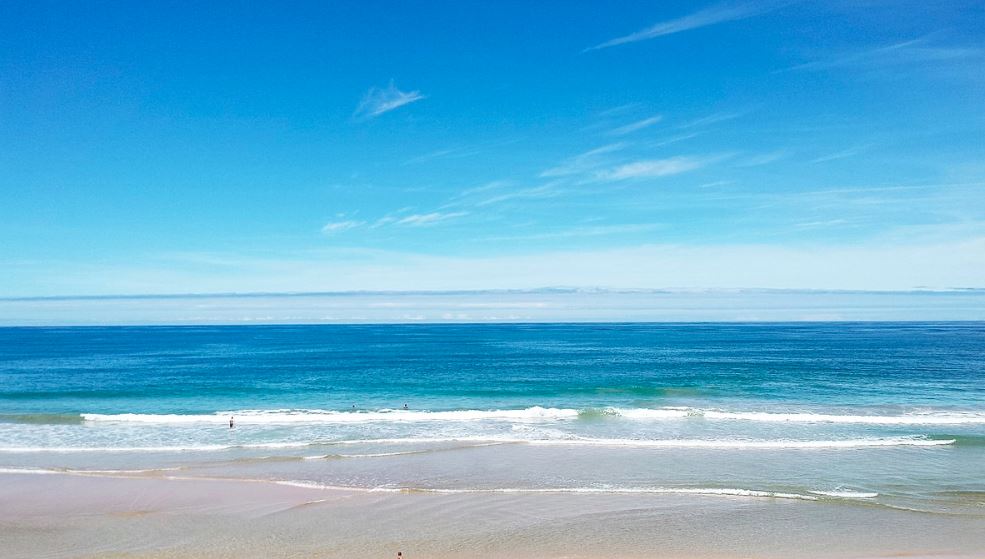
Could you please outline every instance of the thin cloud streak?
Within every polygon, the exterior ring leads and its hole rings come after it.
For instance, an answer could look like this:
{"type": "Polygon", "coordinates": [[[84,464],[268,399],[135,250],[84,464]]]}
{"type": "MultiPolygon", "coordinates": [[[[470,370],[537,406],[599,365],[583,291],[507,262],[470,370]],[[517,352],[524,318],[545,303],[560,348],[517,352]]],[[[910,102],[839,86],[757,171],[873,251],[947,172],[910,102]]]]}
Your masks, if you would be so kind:
{"type": "Polygon", "coordinates": [[[481,207],[512,200],[521,199],[538,199],[558,197],[564,192],[556,187],[558,186],[554,183],[549,183],[544,185],[505,193],[482,200],[473,205],[477,207],[481,207]]]}
{"type": "Polygon", "coordinates": [[[665,228],[666,224],[656,223],[647,224],[630,224],[587,226],[536,234],[509,236],[488,237],[482,240],[491,241],[527,241],[572,238],[606,236],[644,232],[665,228]]]}
{"type": "Polygon", "coordinates": [[[661,115],[657,115],[647,118],[618,127],[609,131],[609,134],[619,136],[629,134],[656,124],[664,119],[661,115]]]}
{"type": "Polygon", "coordinates": [[[750,4],[736,5],[718,4],[679,18],[658,23],[643,30],[607,41],[586,49],[585,52],[641,41],[730,21],[740,20],[761,14],[773,9],[777,6],[755,6],[750,4]]]}
{"type": "Polygon", "coordinates": [[[949,47],[929,45],[927,36],[876,48],[871,48],[826,59],[809,62],[793,66],[780,71],[794,71],[817,70],[844,67],[871,67],[952,61],[985,57],[985,53],[982,49],[965,47],[949,47]]]}
{"type": "Polygon", "coordinates": [[[705,126],[739,118],[744,116],[750,112],[749,110],[743,110],[745,111],[716,113],[687,122],[678,126],[681,129],[686,129],[705,126]]]}
{"type": "Polygon", "coordinates": [[[413,214],[396,220],[394,225],[400,225],[416,227],[428,226],[459,217],[465,216],[469,212],[450,212],[448,213],[434,212],[423,214],[413,214]]]}
{"type": "Polygon", "coordinates": [[[425,98],[419,91],[413,91],[405,92],[398,89],[391,80],[387,88],[371,87],[364,96],[354,112],[353,117],[357,119],[369,119],[377,117],[385,113],[425,98]]]}
{"type": "Polygon", "coordinates": [[[330,235],[338,233],[364,225],[364,221],[346,220],[342,221],[328,223],[322,227],[321,231],[323,234],[330,235]]]}
{"type": "Polygon", "coordinates": [[[597,174],[597,178],[601,180],[618,181],[623,180],[645,178],[655,178],[679,174],[698,169],[704,167],[716,158],[701,158],[686,156],[669,157],[671,158],[643,160],[624,164],[597,174]]]}
{"type": "Polygon", "coordinates": [[[810,163],[821,163],[843,159],[855,156],[867,149],[870,146],[863,146],[859,147],[855,147],[818,157],[810,161],[810,163]]]}
{"type": "MultiPolygon", "coordinates": [[[[465,216],[469,213],[464,211],[452,212],[442,212],[438,211],[427,213],[405,214],[413,208],[402,208],[402,209],[380,218],[368,225],[368,229],[376,229],[386,226],[424,227],[433,225],[459,217],[465,216]]],[[[332,235],[367,225],[365,221],[346,220],[342,221],[331,222],[323,226],[321,230],[323,234],[332,235]]]]}
{"type": "Polygon", "coordinates": [[[787,150],[781,149],[775,151],[751,156],[736,164],[739,167],[755,167],[770,164],[788,157],[789,153],[787,150]]]}
{"type": "Polygon", "coordinates": [[[617,143],[609,144],[599,147],[569,158],[563,161],[559,164],[540,173],[540,177],[559,177],[583,174],[598,168],[605,164],[604,156],[608,154],[623,150],[627,147],[627,143],[619,142],[617,143]]]}

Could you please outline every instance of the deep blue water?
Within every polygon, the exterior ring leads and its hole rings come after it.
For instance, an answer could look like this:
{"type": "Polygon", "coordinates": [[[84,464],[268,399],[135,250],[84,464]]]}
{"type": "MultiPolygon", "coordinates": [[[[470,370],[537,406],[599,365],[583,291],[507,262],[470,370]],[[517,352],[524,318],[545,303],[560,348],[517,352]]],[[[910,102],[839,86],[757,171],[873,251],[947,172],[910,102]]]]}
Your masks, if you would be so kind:
{"type": "Polygon", "coordinates": [[[449,325],[59,328],[0,328],[0,413],[202,413],[241,409],[376,409],[411,404],[413,408],[434,410],[545,407],[605,407],[715,404],[767,410],[772,406],[884,406],[985,409],[985,325],[978,323],[844,323],[836,324],[615,324],[593,325],[449,325]]]}

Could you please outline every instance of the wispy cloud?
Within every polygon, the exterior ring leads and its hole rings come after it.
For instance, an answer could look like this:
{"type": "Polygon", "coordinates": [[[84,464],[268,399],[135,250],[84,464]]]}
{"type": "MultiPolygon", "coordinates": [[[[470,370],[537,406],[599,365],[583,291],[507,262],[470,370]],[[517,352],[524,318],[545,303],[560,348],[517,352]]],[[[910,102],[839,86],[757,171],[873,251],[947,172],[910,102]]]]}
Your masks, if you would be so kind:
{"type": "Polygon", "coordinates": [[[606,163],[605,155],[622,150],[628,146],[622,142],[618,142],[599,147],[569,158],[563,161],[559,164],[544,171],[539,175],[542,177],[556,177],[569,176],[583,174],[598,168],[606,163]]]}
{"type": "Polygon", "coordinates": [[[393,223],[396,225],[411,226],[415,227],[428,226],[459,217],[465,216],[469,212],[449,212],[445,213],[439,212],[433,212],[422,214],[413,214],[398,219],[393,223]]]}
{"type": "Polygon", "coordinates": [[[784,71],[795,71],[818,70],[843,67],[858,67],[875,68],[883,66],[900,66],[908,64],[929,63],[938,63],[979,58],[985,58],[985,51],[979,48],[932,45],[928,36],[883,46],[856,51],[792,66],[784,71]]]}
{"type": "Polygon", "coordinates": [[[456,200],[478,194],[502,189],[508,187],[512,184],[510,181],[500,180],[494,180],[478,186],[465,189],[451,199],[456,200]]]}
{"type": "Polygon", "coordinates": [[[524,199],[535,199],[552,198],[560,195],[564,192],[557,187],[557,183],[549,183],[538,187],[526,188],[507,192],[478,201],[474,205],[478,207],[486,206],[511,200],[524,199]]]}
{"type": "Polygon", "coordinates": [[[685,129],[706,126],[739,118],[748,114],[751,110],[741,110],[743,111],[725,112],[716,113],[703,117],[692,120],[678,126],[678,128],[685,129]]]}
{"type": "Polygon", "coordinates": [[[407,159],[401,164],[406,165],[424,163],[430,161],[456,159],[470,157],[482,153],[482,149],[476,148],[466,148],[450,148],[438,150],[407,159]]]}
{"type": "Polygon", "coordinates": [[[793,225],[796,229],[821,229],[841,226],[845,225],[849,222],[844,219],[831,219],[829,220],[823,220],[799,222],[793,225]]]}
{"type": "Polygon", "coordinates": [[[564,190],[560,188],[562,182],[558,180],[550,181],[537,187],[525,187],[517,188],[513,181],[496,180],[479,186],[466,189],[454,196],[446,203],[438,207],[438,211],[454,208],[478,208],[512,200],[531,199],[540,199],[556,197],[563,194],[564,190]]]}
{"type": "Polygon", "coordinates": [[[371,87],[363,97],[352,116],[358,119],[368,119],[373,118],[411,103],[426,98],[418,91],[405,92],[398,89],[391,80],[389,85],[385,88],[371,87]]]}
{"type": "Polygon", "coordinates": [[[864,151],[870,146],[857,146],[840,151],[824,155],[811,160],[810,163],[821,163],[853,157],[864,151]]]}
{"type": "Polygon", "coordinates": [[[669,158],[642,160],[620,165],[611,169],[599,172],[596,178],[613,181],[643,178],[654,178],[674,175],[702,168],[718,158],[679,156],[669,158]]]}
{"type": "Polygon", "coordinates": [[[732,180],[717,180],[698,185],[698,188],[713,188],[717,187],[730,185],[736,182],[732,180]]]}
{"type": "Polygon", "coordinates": [[[606,236],[644,232],[663,228],[667,226],[659,223],[645,223],[640,224],[594,225],[584,226],[540,233],[535,233],[524,235],[489,237],[483,240],[496,241],[516,241],[543,240],[588,237],[606,236]]]}
{"type": "Polygon", "coordinates": [[[679,18],[661,22],[631,34],[613,39],[585,49],[585,51],[591,51],[646,40],[716,24],[748,18],[774,9],[779,6],[775,4],[756,5],[748,4],[735,5],[718,4],[679,18]]]}
{"type": "Polygon", "coordinates": [[[641,103],[637,102],[628,103],[603,110],[597,113],[597,116],[602,117],[612,117],[621,115],[626,113],[641,106],[641,103]]]}
{"type": "Polygon", "coordinates": [[[694,138],[702,134],[700,132],[693,132],[672,137],[646,144],[646,146],[652,148],[661,147],[694,138]]]}
{"type": "Polygon", "coordinates": [[[402,163],[405,165],[423,162],[455,156],[460,151],[456,148],[447,148],[445,149],[437,150],[424,154],[407,159],[402,163]]]}
{"type": "Polygon", "coordinates": [[[786,158],[790,153],[786,150],[781,149],[770,152],[754,155],[744,158],[737,163],[737,166],[742,167],[755,167],[769,164],[780,160],[786,158]]]}
{"type": "Polygon", "coordinates": [[[636,121],[613,129],[609,131],[609,135],[625,135],[651,126],[659,122],[664,118],[660,115],[656,115],[651,117],[636,121]]]}
{"type": "Polygon", "coordinates": [[[321,230],[323,234],[330,235],[338,233],[364,225],[365,221],[345,220],[343,221],[330,222],[324,225],[321,230]]]}

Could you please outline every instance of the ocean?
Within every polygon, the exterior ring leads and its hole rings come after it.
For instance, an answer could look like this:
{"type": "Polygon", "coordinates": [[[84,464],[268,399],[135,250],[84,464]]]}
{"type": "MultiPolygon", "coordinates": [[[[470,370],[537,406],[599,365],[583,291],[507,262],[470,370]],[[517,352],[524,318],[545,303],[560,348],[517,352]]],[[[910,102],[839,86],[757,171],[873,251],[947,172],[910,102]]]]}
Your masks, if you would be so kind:
{"type": "Polygon", "coordinates": [[[343,487],[376,492],[649,494],[708,495],[832,502],[962,515],[985,515],[985,323],[905,323],[495,324],[0,328],[0,473],[244,479],[309,487],[343,487]]]}

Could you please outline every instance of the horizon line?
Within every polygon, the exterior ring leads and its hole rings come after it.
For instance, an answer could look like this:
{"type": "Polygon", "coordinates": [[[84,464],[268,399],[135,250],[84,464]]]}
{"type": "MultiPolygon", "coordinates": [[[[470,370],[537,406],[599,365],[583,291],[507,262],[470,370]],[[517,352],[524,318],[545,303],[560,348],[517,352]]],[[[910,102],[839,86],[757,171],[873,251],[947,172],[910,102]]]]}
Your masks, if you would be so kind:
{"type": "Polygon", "coordinates": [[[863,294],[924,294],[985,293],[985,287],[933,287],[919,286],[903,289],[763,288],[758,287],[712,288],[665,287],[649,288],[582,286],[547,286],[534,288],[453,289],[417,290],[345,290],[323,291],[278,291],[210,292],[127,294],[89,294],[0,296],[0,302],[59,301],[84,300],[144,300],[167,299],[290,297],[401,295],[437,296],[444,295],[548,294],[576,294],[580,293],[633,294],[738,293],[863,294]]]}

